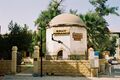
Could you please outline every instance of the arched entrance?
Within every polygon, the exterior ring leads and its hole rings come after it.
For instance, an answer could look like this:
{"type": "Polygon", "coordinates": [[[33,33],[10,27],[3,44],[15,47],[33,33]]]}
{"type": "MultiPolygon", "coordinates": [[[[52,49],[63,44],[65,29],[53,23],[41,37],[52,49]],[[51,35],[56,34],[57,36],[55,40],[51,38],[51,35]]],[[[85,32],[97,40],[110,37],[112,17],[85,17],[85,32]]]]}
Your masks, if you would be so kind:
{"type": "Polygon", "coordinates": [[[57,60],[61,60],[63,57],[63,50],[59,50],[61,51],[58,51],[57,56],[57,60]]]}

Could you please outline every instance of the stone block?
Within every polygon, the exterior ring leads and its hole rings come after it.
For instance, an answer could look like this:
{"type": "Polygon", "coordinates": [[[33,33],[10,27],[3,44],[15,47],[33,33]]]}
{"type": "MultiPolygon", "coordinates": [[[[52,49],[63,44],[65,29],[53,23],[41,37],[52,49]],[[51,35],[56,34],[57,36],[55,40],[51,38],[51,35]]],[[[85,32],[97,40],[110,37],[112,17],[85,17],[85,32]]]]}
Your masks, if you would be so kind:
{"type": "MultiPolygon", "coordinates": [[[[62,75],[69,75],[67,76],[71,75],[75,76],[78,75],[82,76],[80,75],[85,76],[90,76],[90,74],[91,70],[90,72],[89,62],[85,60],[47,60],[42,62],[44,63],[43,67],[43,72],[46,73],[50,73],[51,74],[52,73],[56,75],[59,75],[57,74],[62,75]]],[[[40,64],[39,66],[39,72],[40,70],[40,64]]]]}

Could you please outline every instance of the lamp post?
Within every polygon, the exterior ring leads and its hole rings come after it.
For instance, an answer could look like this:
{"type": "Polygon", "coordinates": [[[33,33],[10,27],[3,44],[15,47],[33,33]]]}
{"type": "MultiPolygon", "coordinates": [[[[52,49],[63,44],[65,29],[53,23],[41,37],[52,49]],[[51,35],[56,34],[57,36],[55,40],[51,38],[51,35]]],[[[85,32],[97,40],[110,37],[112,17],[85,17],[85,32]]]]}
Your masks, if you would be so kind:
{"type": "Polygon", "coordinates": [[[41,33],[40,38],[40,57],[41,67],[41,71],[40,75],[42,78],[42,28],[40,28],[40,32],[41,30],[40,35],[41,33]]]}
{"type": "Polygon", "coordinates": [[[43,76],[42,73],[43,75],[42,68],[42,61],[43,63],[42,58],[42,53],[43,55],[42,50],[42,28],[38,27],[38,30],[40,30],[40,64],[41,62],[40,67],[41,67],[40,70],[40,74],[41,78],[43,76]]]}

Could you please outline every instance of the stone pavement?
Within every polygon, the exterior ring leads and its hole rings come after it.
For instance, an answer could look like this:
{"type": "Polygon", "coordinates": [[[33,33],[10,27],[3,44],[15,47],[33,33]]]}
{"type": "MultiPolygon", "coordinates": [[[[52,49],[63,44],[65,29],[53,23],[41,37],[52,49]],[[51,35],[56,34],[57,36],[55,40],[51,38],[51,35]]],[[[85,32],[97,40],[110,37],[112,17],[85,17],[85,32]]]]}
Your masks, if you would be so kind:
{"type": "Polygon", "coordinates": [[[11,75],[7,75],[5,76],[0,78],[0,80],[120,80],[120,76],[116,77],[107,76],[97,77],[78,77],[64,76],[47,76],[39,77],[25,76],[21,75],[23,76],[15,76],[11,75]]]}

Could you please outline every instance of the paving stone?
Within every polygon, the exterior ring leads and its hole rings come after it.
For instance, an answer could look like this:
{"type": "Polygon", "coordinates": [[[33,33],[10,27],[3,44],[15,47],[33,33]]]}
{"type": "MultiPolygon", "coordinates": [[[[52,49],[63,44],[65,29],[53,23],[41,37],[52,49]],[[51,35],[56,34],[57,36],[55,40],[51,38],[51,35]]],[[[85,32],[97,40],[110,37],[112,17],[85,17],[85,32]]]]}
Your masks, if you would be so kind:
{"type": "Polygon", "coordinates": [[[78,77],[64,76],[47,76],[39,77],[25,76],[18,76],[6,75],[6,77],[5,75],[3,79],[1,77],[0,80],[119,80],[120,80],[120,76],[115,78],[116,77],[103,76],[105,77],[78,77]]]}

